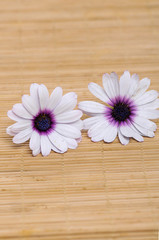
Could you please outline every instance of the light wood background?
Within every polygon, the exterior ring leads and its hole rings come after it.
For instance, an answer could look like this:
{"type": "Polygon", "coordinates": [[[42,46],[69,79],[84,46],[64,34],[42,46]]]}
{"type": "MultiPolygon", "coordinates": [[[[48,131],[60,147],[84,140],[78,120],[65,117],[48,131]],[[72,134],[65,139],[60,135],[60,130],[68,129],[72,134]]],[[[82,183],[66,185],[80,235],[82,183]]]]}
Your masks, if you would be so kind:
{"type": "MultiPolygon", "coordinates": [[[[43,83],[48,87],[50,92],[57,86],[63,87],[65,93],[69,91],[75,91],[78,95],[78,100],[96,100],[87,90],[88,83],[92,81],[102,84],[102,73],[116,71],[120,76],[126,68],[132,73],[138,73],[140,78],[148,77],[152,80],[151,89],[159,90],[159,0],[44,0],[0,0],[0,137],[0,239],[61,240],[101,240],[105,239],[136,240],[157,240],[159,220],[159,130],[157,130],[155,138],[151,139],[146,138],[142,144],[132,140],[128,146],[122,146],[117,139],[112,144],[92,143],[84,132],[83,139],[77,150],[69,150],[66,154],[60,155],[52,152],[48,157],[44,158],[40,156],[33,158],[27,143],[20,145],[13,145],[11,137],[6,134],[5,128],[13,123],[6,115],[7,110],[11,109],[13,104],[21,102],[21,95],[29,93],[29,87],[32,82],[43,83]]],[[[159,121],[156,122],[159,128],[159,121]]]]}

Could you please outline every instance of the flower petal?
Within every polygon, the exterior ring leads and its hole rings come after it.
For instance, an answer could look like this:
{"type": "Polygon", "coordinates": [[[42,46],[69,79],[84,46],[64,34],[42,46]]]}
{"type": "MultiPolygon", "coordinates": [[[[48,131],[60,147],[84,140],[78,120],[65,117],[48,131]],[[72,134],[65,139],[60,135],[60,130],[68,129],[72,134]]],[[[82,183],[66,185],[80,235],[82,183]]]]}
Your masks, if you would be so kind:
{"type": "Polygon", "coordinates": [[[121,132],[119,128],[118,130],[118,134],[119,140],[121,143],[121,144],[126,145],[129,143],[129,138],[124,136],[121,132]]]}
{"type": "Polygon", "coordinates": [[[60,134],[63,136],[70,138],[76,138],[74,139],[79,138],[81,137],[81,133],[80,130],[68,124],[57,124],[55,130],[60,134]]]}
{"type": "Polygon", "coordinates": [[[108,103],[110,100],[107,95],[103,88],[98,85],[98,84],[91,82],[90,84],[89,82],[88,88],[91,93],[95,96],[102,101],[106,103],[108,103]]]}
{"type": "Polygon", "coordinates": [[[45,85],[41,84],[42,85],[39,85],[38,91],[40,106],[41,110],[47,109],[46,108],[49,101],[49,93],[47,87],[45,85]]]}
{"type": "Polygon", "coordinates": [[[80,130],[84,129],[83,128],[83,121],[81,120],[80,120],[70,123],[70,125],[80,130]]]}
{"type": "Polygon", "coordinates": [[[39,148],[32,151],[33,156],[36,156],[40,153],[41,149],[39,148]]]}
{"type": "Polygon", "coordinates": [[[107,95],[110,99],[113,99],[119,95],[119,84],[118,77],[116,73],[111,73],[110,75],[106,73],[103,76],[103,84],[105,91],[107,95]]]}
{"type": "Polygon", "coordinates": [[[159,108],[159,100],[157,97],[157,99],[149,103],[139,106],[138,105],[138,109],[142,110],[143,109],[148,109],[146,110],[151,109],[155,109],[159,108]]]}
{"type": "Polygon", "coordinates": [[[142,96],[146,91],[149,87],[150,85],[150,79],[146,78],[142,78],[144,79],[140,80],[137,88],[132,97],[134,99],[136,99],[142,96]]]}
{"type": "Polygon", "coordinates": [[[133,123],[134,127],[144,136],[150,137],[154,137],[155,136],[154,132],[147,129],[135,123],[133,123]]]}
{"type": "Polygon", "coordinates": [[[99,116],[97,116],[91,117],[84,120],[83,121],[83,126],[84,124],[83,128],[85,129],[88,129],[93,125],[100,121],[104,120],[105,118],[103,114],[99,116]]]}
{"type": "Polygon", "coordinates": [[[11,126],[10,126],[6,129],[6,133],[10,135],[10,136],[14,136],[18,133],[12,131],[11,128],[11,126]]]}
{"type": "Polygon", "coordinates": [[[91,137],[98,135],[106,129],[109,124],[109,122],[105,119],[103,120],[98,122],[90,127],[88,131],[88,136],[91,137]]]}
{"type": "Polygon", "coordinates": [[[27,128],[31,127],[31,121],[30,120],[26,120],[24,121],[18,122],[14,124],[11,126],[11,130],[14,132],[19,132],[26,129],[27,128]]]}
{"type": "Polygon", "coordinates": [[[152,119],[158,119],[159,117],[159,110],[149,109],[145,110],[147,109],[143,109],[143,110],[138,111],[138,115],[145,118],[152,119]]]}
{"type": "Polygon", "coordinates": [[[32,119],[33,118],[31,114],[26,110],[22,104],[18,103],[19,104],[15,104],[12,109],[13,113],[19,117],[22,118],[28,119],[32,119]]]}
{"type": "Polygon", "coordinates": [[[82,135],[81,137],[76,139],[77,143],[80,143],[82,140],[82,135]]]}
{"type": "Polygon", "coordinates": [[[71,110],[73,111],[66,112],[56,115],[56,122],[59,123],[70,123],[78,120],[82,117],[83,113],[79,110],[71,110]]]}
{"type": "Polygon", "coordinates": [[[91,140],[94,142],[98,142],[103,140],[104,138],[105,132],[103,131],[98,134],[91,137],[91,140]]]}
{"type": "Polygon", "coordinates": [[[71,93],[68,93],[63,96],[61,101],[54,110],[54,114],[56,115],[62,113],[66,111],[70,111],[74,109],[77,104],[77,94],[73,92],[69,92],[71,93]]]}
{"type": "Polygon", "coordinates": [[[39,109],[38,104],[37,106],[34,100],[31,96],[27,95],[23,95],[22,97],[22,101],[23,105],[28,112],[34,116],[39,112],[39,109]]]}
{"type": "Polygon", "coordinates": [[[68,147],[65,140],[64,139],[60,134],[55,131],[54,131],[52,132],[48,135],[48,136],[50,140],[53,145],[54,146],[58,149],[63,152],[66,152],[68,148],[68,147]]]}
{"type": "Polygon", "coordinates": [[[129,71],[125,71],[121,77],[120,78],[120,84],[119,82],[120,86],[120,95],[123,96],[127,96],[128,93],[130,88],[131,82],[131,77],[129,71]]]}
{"type": "Polygon", "coordinates": [[[47,135],[41,135],[41,139],[40,137],[41,141],[41,152],[43,156],[48,156],[50,154],[51,150],[51,144],[50,140],[49,140],[47,135]]]}
{"type": "Polygon", "coordinates": [[[142,128],[144,125],[145,128],[151,131],[155,131],[157,128],[156,124],[153,122],[149,120],[139,116],[137,116],[134,118],[134,122],[141,126],[142,128]]]}
{"type": "Polygon", "coordinates": [[[32,98],[33,100],[34,98],[34,101],[36,105],[36,107],[37,105],[40,110],[39,96],[38,93],[39,84],[33,83],[32,85],[31,83],[30,90],[30,95],[32,98]]]}
{"type": "Polygon", "coordinates": [[[59,153],[63,153],[65,152],[60,150],[56,147],[54,146],[56,145],[51,144],[51,148],[54,152],[59,153]]]}
{"type": "Polygon", "coordinates": [[[9,110],[7,113],[8,117],[13,120],[16,121],[20,121],[25,119],[20,117],[19,117],[15,114],[14,114],[12,110],[9,110]]]}
{"type": "Polygon", "coordinates": [[[50,97],[48,105],[48,109],[53,110],[60,102],[62,98],[62,95],[63,91],[61,87],[56,87],[53,91],[50,97]]]}
{"type": "Polygon", "coordinates": [[[33,131],[32,135],[31,136],[29,145],[31,150],[35,150],[40,148],[41,138],[41,137],[37,131],[33,131]]]}
{"type": "Polygon", "coordinates": [[[31,137],[32,131],[33,131],[31,127],[29,128],[28,128],[20,132],[14,136],[13,141],[14,143],[18,144],[26,142],[31,137]]]}
{"type": "Polygon", "coordinates": [[[71,138],[63,137],[65,140],[67,144],[68,148],[72,149],[76,149],[78,145],[78,144],[76,140],[71,138]]]}
{"type": "Polygon", "coordinates": [[[130,86],[128,92],[127,96],[128,95],[130,97],[133,95],[137,88],[139,83],[139,76],[137,74],[133,74],[131,77],[131,81],[130,86]]]}
{"type": "Polygon", "coordinates": [[[119,128],[115,125],[111,125],[111,124],[105,129],[105,133],[104,140],[105,142],[109,143],[114,141],[117,135],[118,129],[119,128]]]}
{"type": "Polygon", "coordinates": [[[133,126],[130,124],[128,125],[120,126],[120,130],[123,136],[124,135],[126,137],[131,137],[140,142],[144,141],[143,140],[143,138],[137,130],[134,130],[133,126]]]}
{"type": "Polygon", "coordinates": [[[83,111],[85,112],[96,113],[105,113],[106,109],[106,105],[105,107],[104,105],[97,102],[89,101],[83,101],[79,103],[78,108],[83,111]]]}
{"type": "Polygon", "coordinates": [[[150,90],[150,91],[145,92],[142,96],[136,99],[135,102],[137,105],[143,105],[153,101],[158,97],[158,92],[154,90],[150,90]]]}

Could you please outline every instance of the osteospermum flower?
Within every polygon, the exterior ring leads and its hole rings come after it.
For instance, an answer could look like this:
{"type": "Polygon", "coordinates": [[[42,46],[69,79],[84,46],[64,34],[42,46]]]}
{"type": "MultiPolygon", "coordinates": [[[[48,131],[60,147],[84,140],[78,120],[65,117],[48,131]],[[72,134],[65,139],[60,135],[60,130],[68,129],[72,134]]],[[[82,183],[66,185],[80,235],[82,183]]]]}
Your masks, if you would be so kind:
{"type": "Polygon", "coordinates": [[[13,142],[17,144],[23,143],[30,139],[30,148],[34,156],[35,156],[41,152],[43,156],[48,156],[51,150],[52,150],[58,153],[62,153],[66,152],[68,148],[74,149],[76,148],[81,137],[81,130],[83,126],[82,120],[80,120],[82,113],[80,110],[73,110],[77,103],[77,96],[75,92],[70,92],[62,96],[62,88],[60,87],[55,88],[50,97],[47,88],[42,84],[40,85],[33,83],[30,88],[30,95],[22,95],[22,103],[15,104],[12,109],[13,110],[8,111],[8,116],[13,120],[17,121],[16,123],[7,128],[7,133],[13,136],[13,142]]]}
{"type": "Polygon", "coordinates": [[[106,104],[103,104],[91,101],[84,101],[79,103],[79,108],[92,117],[88,118],[84,120],[84,128],[88,130],[88,135],[92,141],[97,142],[103,140],[108,143],[114,141],[117,135],[121,143],[125,145],[129,143],[129,138],[133,138],[139,142],[143,141],[143,136],[150,137],[154,137],[154,132],[157,128],[155,123],[148,119],[155,119],[159,118],[159,110],[156,110],[159,106],[158,92],[154,90],[146,91],[149,87],[151,81],[147,78],[145,78],[140,81],[138,75],[133,73],[132,77],[129,72],[125,71],[123,75],[120,77],[120,81],[118,81],[118,77],[116,73],[112,72],[109,76],[107,73],[103,75],[103,85],[104,89],[95,83],[90,83],[88,87],[91,93],[106,104]]]}

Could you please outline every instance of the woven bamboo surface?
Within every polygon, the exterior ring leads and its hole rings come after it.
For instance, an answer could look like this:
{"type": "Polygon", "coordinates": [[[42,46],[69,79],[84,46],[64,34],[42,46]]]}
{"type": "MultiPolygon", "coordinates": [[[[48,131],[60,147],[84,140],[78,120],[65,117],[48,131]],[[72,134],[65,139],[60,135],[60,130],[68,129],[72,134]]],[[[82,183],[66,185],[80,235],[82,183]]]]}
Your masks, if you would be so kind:
{"type": "MultiPolygon", "coordinates": [[[[48,157],[44,158],[39,155],[33,158],[27,143],[20,145],[13,145],[11,136],[6,135],[5,128],[13,123],[6,114],[13,104],[21,102],[21,95],[29,93],[29,87],[32,82],[43,83],[48,87],[50,92],[57,86],[61,86],[65,92],[74,91],[78,94],[78,100],[96,100],[87,90],[88,83],[92,81],[101,84],[102,74],[106,72],[116,71],[120,76],[125,69],[139,74],[140,78],[148,77],[152,80],[151,89],[159,90],[159,0],[154,0],[44,0],[0,0],[0,127],[1,131],[0,138],[0,239],[61,240],[102,240],[106,239],[133,240],[158,240],[159,212],[159,130],[157,130],[155,138],[151,139],[146,138],[142,144],[131,139],[129,146],[122,146],[117,139],[112,144],[98,143],[92,143],[84,131],[83,138],[77,150],[69,150],[66,154],[60,155],[52,152],[48,157]]],[[[159,121],[156,122],[159,128],[159,121]]]]}

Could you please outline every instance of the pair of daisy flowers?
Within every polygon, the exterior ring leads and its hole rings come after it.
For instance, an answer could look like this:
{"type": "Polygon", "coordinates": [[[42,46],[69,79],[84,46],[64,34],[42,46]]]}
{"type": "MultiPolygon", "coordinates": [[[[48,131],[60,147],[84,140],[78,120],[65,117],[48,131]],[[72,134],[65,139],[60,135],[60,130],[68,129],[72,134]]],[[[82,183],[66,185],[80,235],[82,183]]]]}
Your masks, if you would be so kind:
{"type": "Polygon", "coordinates": [[[140,80],[137,74],[130,75],[129,71],[125,71],[119,81],[117,74],[113,72],[109,75],[107,73],[103,75],[103,85],[104,89],[95,83],[90,83],[88,86],[89,91],[100,100],[104,102],[104,104],[92,101],[83,101],[78,104],[79,110],[74,110],[77,104],[77,96],[75,92],[70,92],[64,95],[61,87],[55,88],[50,96],[48,91],[44,84],[39,85],[35,83],[30,86],[30,95],[22,95],[22,103],[15,104],[12,109],[8,111],[8,117],[17,122],[7,128],[7,133],[13,137],[13,142],[17,144],[23,143],[30,139],[29,145],[34,157],[41,152],[43,156],[49,155],[52,150],[58,153],[63,153],[69,149],[76,149],[81,139],[81,129],[88,129],[88,135],[94,143],[103,140],[108,143],[113,142],[117,135],[121,143],[125,145],[129,143],[129,139],[133,138],[139,142],[143,142],[143,136],[150,137],[154,137],[154,133],[157,127],[155,123],[148,119],[159,119],[159,105],[158,92],[154,90],[147,91],[150,85],[150,80],[147,78],[140,80]],[[90,117],[82,121],[81,118],[84,113],[92,117],[90,117]]]}

